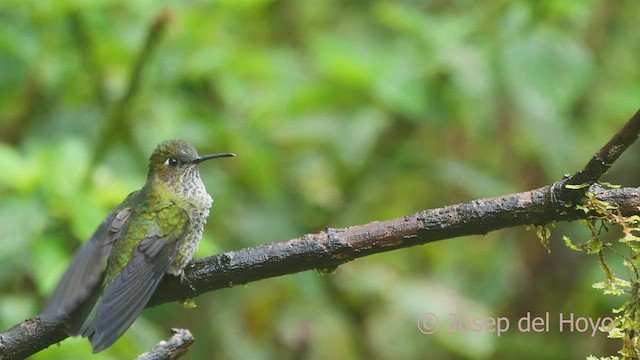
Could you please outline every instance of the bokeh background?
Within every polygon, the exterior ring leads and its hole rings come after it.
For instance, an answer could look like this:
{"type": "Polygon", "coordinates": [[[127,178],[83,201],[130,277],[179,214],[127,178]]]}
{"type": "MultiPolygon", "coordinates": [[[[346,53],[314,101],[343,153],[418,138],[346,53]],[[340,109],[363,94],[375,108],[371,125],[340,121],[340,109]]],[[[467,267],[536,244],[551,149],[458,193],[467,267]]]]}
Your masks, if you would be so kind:
{"type": "MultiPolygon", "coordinates": [[[[215,202],[197,257],[296,237],[325,229],[403,216],[420,210],[541,187],[579,169],[638,108],[640,96],[640,33],[637,26],[639,1],[576,0],[290,1],[14,1],[0,2],[0,330],[37,314],[75,251],[111,209],[145,182],[148,155],[160,140],[178,137],[189,140],[201,153],[236,152],[239,157],[202,165],[202,177],[215,202]]],[[[602,318],[625,299],[605,296],[590,285],[603,277],[595,259],[566,249],[560,237],[565,233],[578,242],[589,234],[580,224],[557,224],[552,230],[552,253],[541,247],[534,230],[515,228],[380,254],[345,264],[330,274],[309,271],[205,294],[198,298],[196,310],[169,304],[146,310],[120,341],[94,359],[128,359],[151,348],[174,327],[187,327],[196,338],[188,359],[552,359],[614,354],[621,344],[602,335],[558,330],[558,315],[602,318]],[[472,317],[509,317],[512,327],[507,333],[441,331],[425,336],[416,327],[420,313],[434,312],[448,329],[450,313],[472,317]],[[550,331],[522,334],[514,323],[529,312],[532,317],[550,314],[550,331]]],[[[619,160],[604,180],[629,186],[640,183],[637,145],[619,160]]],[[[89,343],[76,337],[40,352],[33,359],[84,359],[90,355],[89,343]]]]}

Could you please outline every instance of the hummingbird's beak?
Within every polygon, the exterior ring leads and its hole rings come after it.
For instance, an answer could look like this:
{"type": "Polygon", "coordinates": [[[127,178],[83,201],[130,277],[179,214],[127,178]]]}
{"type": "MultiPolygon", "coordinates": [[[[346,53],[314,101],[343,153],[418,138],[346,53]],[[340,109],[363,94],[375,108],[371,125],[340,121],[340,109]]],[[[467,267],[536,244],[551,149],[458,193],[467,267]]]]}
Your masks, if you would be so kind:
{"type": "Polygon", "coordinates": [[[191,163],[196,164],[198,164],[204,161],[216,158],[231,157],[235,157],[236,155],[232,153],[220,153],[218,154],[213,154],[201,156],[191,161],[191,163]]]}

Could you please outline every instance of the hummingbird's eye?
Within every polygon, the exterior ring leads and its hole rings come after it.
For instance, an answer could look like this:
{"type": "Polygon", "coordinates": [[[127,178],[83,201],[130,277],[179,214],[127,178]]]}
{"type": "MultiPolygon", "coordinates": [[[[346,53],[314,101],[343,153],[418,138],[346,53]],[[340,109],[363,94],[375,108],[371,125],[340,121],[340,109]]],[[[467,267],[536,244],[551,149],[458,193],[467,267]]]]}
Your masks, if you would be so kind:
{"type": "Polygon", "coordinates": [[[179,163],[179,161],[177,159],[173,158],[168,158],[164,163],[170,167],[176,167],[179,163]]]}

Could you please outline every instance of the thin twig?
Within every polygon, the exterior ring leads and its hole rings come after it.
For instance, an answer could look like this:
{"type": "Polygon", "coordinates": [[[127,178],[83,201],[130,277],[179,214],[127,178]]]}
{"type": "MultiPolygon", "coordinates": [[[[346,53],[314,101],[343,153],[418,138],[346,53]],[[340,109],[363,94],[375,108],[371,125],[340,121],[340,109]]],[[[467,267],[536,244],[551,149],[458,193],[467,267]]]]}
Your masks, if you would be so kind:
{"type": "Polygon", "coordinates": [[[174,335],[169,338],[158,343],[153,349],[138,356],[135,360],[173,360],[181,357],[186,354],[190,345],[194,342],[194,338],[188,329],[184,329],[174,328],[171,330],[174,335]]]}
{"type": "Polygon", "coordinates": [[[640,134],[640,110],[638,110],[630,120],[601,148],[597,152],[581,170],[569,177],[565,181],[566,185],[580,185],[585,184],[590,185],[596,182],[613,164],[626,149],[637,140],[640,134]]]}

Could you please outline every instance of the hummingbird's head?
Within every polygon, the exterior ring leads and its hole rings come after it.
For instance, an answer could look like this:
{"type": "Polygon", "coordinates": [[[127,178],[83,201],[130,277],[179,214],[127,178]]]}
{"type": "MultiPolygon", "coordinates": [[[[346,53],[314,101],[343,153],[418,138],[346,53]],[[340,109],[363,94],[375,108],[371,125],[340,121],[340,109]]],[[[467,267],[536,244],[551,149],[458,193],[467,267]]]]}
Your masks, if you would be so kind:
{"type": "Polygon", "coordinates": [[[199,173],[197,165],[202,162],[210,159],[235,156],[235,154],[225,153],[206,155],[200,156],[192,145],[181,139],[165,140],[159,144],[153,152],[150,158],[149,171],[149,180],[158,181],[171,188],[178,188],[195,180],[195,176],[199,181],[199,173]]]}

